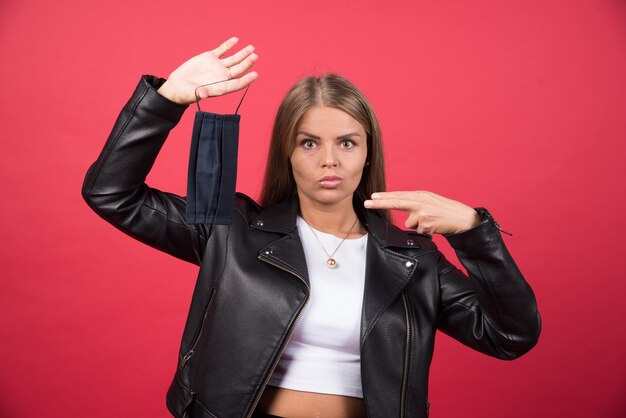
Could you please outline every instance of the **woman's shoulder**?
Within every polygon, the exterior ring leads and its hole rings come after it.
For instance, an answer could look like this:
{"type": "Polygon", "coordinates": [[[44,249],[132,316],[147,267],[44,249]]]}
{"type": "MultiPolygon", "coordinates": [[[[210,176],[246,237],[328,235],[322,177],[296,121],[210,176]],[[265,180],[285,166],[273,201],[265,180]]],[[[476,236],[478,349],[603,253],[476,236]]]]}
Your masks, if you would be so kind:
{"type": "Polygon", "coordinates": [[[235,211],[239,213],[242,217],[248,221],[257,217],[263,211],[263,207],[257,203],[254,199],[244,193],[236,192],[235,197],[234,207],[235,211]]]}

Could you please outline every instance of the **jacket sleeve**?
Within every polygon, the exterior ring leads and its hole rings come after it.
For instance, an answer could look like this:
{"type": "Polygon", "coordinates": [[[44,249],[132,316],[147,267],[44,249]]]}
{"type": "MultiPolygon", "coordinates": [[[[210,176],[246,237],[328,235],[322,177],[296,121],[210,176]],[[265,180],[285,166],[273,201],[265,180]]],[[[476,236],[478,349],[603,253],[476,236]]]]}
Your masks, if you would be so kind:
{"type": "Polygon", "coordinates": [[[462,233],[447,235],[446,238],[454,249],[460,261],[469,273],[469,278],[440,254],[438,266],[441,294],[441,309],[438,326],[442,331],[470,347],[489,355],[508,360],[519,357],[531,349],[537,342],[541,329],[541,322],[534,295],[505,246],[496,223],[486,210],[478,209],[483,219],[478,226],[462,233]]]}
{"type": "Polygon", "coordinates": [[[149,76],[143,76],[134,93],[119,115],[108,139],[98,158],[87,171],[82,190],[82,195],[90,207],[104,219],[122,231],[136,239],[176,257],[199,265],[208,235],[208,225],[186,225],[185,220],[185,199],[179,196],[154,189],[144,183],[170,130],[178,123],[187,106],[173,103],[155,91],[165,80],[149,76]]]}

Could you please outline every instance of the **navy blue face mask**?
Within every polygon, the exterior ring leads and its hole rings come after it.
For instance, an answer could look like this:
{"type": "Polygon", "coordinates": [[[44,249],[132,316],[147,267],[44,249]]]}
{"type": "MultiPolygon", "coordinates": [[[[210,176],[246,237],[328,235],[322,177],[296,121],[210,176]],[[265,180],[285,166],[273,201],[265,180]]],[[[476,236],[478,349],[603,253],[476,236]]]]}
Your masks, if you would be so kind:
{"type": "MultiPolygon", "coordinates": [[[[198,109],[195,116],[189,160],[186,206],[186,223],[191,224],[231,224],[234,204],[237,169],[237,161],[240,117],[238,111],[245,96],[246,90],[234,114],[223,115],[205,112],[200,109],[199,100],[196,88],[196,102],[198,109]]],[[[229,80],[222,80],[211,84],[221,83],[229,80]]]]}

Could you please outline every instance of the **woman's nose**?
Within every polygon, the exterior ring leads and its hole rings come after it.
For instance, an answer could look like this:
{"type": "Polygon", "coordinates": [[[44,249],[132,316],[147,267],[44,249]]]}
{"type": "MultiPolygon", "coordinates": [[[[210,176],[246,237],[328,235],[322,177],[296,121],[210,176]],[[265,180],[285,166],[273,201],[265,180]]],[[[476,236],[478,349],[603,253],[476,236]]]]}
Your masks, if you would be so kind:
{"type": "Polygon", "coordinates": [[[337,165],[338,161],[336,156],[332,147],[324,147],[324,150],[321,156],[322,158],[322,166],[327,167],[333,167],[337,165]]]}

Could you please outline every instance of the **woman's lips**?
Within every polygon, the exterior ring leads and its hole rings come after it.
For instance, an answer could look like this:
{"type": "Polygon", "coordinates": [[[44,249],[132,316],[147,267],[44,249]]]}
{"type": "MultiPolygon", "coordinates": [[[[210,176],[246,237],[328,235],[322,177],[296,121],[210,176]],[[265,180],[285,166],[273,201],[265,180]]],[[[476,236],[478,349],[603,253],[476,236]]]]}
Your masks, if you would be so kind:
{"type": "Polygon", "coordinates": [[[338,187],[342,180],[342,178],[337,176],[324,176],[326,177],[322,177],[319,181],[319,184],[324,188],[332,189],[338,187]]]}

